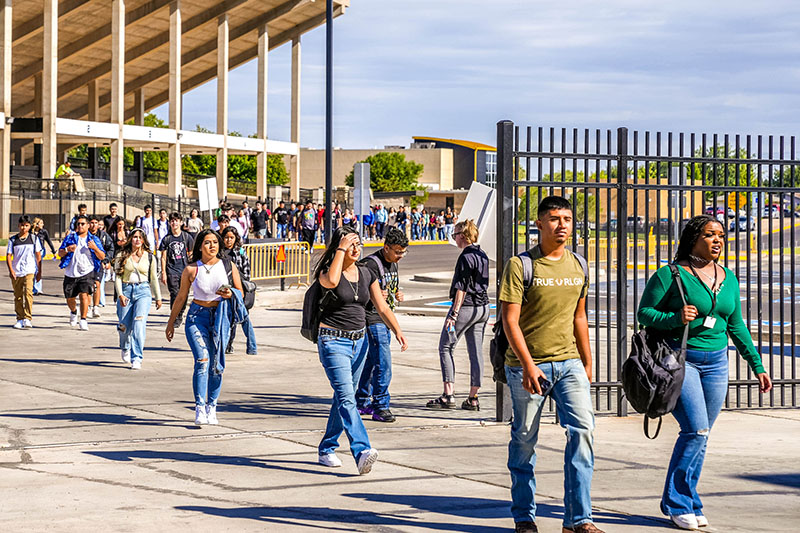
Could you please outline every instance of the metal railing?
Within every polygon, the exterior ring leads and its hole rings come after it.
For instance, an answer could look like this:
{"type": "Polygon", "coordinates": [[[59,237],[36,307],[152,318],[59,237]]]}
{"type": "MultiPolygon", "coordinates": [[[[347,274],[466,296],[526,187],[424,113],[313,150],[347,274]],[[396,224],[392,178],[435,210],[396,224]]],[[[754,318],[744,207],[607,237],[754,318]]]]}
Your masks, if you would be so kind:
{"type": "Polygon", "coordinates": [[[587,302],[594,369],[593,395],[596,410],[624,415],[628,411],[620,383],[620,369],[628,354],[630,333],[639,327],[636,317],[643,288],[656,269],[673,260],[679,235],[688,218],[704,212],[716,216],[728,233],[720,263],[733,271],[741,285],[742,314],[775,387],[767,396],[758,394],[758,382],[744,361],[730,346],[730,386],[725,408],[800,406],[798,399],[800,343],[798,325],[800,238],[800,161],[796,156],[794,137],[706,135],[598,130],[527,128],[521,132],[511,121],[498,122],[498,271],[507,259],[531,245],[529,240],[539,199],[554,193],[571,201],[575,220],[570,247],[590,260],[590,289],[587,302]]]}
{"type": "Polygon", "coordinates": [[[310,279],[310,265],[311,257],[308,242],[274,242],[270,243],[250,244],[244,246],[251,265],[251,280],[259,280],[297,278],[297,282],[289,286],[308,286],[310,279]]]}

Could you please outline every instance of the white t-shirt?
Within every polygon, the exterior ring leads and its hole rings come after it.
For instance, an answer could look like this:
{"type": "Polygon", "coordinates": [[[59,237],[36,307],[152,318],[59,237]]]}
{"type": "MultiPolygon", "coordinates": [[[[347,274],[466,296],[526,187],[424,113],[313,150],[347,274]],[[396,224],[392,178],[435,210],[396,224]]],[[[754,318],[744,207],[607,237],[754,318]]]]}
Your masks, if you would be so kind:
{"type": "Polygon", "coordinates": [[[43,251],[39,239],[31,233],[24,239],[19,239],[17,235],[8,240],[7,255],[13,255],[12,262],[12,268],[16,276],[20,277],[37,273],[37,266],[35,253],[43,251]]]}
{"type": "Polygon", "coordinates": [[[148,240],[148,244],[151,250],[156,249],[155,236],[154,232],[153,219],[152,217],[143,218],[140,219],[140,227],[143,231],[148,240]]]}
{"type": "Polygon", "coordinates": [[[64,271],[67,277],[79,278],[94,272],[94,264],[91,250],[88,246],[88,236],[86,237],[78,237],[77,244],[70,262],[64,271]]]}

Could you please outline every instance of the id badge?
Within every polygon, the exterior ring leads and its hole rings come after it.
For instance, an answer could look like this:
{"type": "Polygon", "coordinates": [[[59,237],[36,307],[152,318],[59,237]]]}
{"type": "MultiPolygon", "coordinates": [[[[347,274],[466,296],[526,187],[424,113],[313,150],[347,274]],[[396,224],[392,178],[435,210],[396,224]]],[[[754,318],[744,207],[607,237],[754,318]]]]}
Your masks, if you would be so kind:
{"type": "Polygon", "coordinates": [[[716,317],[708,316],[703,320],[703,321],[702,325],[706,328],[711,329],[713,329],[717,320],[716,317]]]}

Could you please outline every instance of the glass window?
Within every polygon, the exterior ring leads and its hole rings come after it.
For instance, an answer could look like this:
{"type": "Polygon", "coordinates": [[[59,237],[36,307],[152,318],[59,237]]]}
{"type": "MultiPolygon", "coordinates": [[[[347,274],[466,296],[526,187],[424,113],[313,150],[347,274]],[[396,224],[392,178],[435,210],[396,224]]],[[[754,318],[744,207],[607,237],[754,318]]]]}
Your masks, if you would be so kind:
{"type": "Polygon", "coordinates": [[[497,160],[496,152],[486,152],[486,160],[485,183],[486,185],[495,188],[496,186],[497,160]]]}

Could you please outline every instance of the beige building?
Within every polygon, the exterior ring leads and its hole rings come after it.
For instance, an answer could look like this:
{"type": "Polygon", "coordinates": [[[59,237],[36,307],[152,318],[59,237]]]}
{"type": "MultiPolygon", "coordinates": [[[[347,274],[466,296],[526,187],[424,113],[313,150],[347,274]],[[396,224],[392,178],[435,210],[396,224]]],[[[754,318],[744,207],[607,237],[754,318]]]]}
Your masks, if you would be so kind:
{"type": "MultiPolygon", "coordinates": [[[[356,163],[364,161],[367,157],[383,152],[395,152],[403,154],[407,160],[422,164],[424,168],[420,183],[431,190],[453,190],[453,150],[448,148],[415,148],[407,149],[399,147],[387,147],[383,149],[335,149],[333,155],[333,187],[345,185],[345,179],[352,170],[356,163]]],[[[316,188],[325,186],[325,150],[317,149],[301,148],[300,155],[302,162],[301,183],[304,188],[316,188]]]]}
{"type": "MultiPolygon", "coordinates": [[[[67,149],[87,143],[90,153],[98,147],[110,146],[110,188],[120,196],[126,184],[123,150],[131,147],[136,154],[148,150],[169,152],[169,174],[166,192],[171,199],[190,196],[182,179],[181,156],[187,154],[215,154],[217,158],[217,188],[221,197],[227,193],[227,156],[234,153],[258,156],[258,195],[266,195],[267,153],[285,154],[289,159],[292,192],[299,191],[301,36],[326,22],[326,2],[307,0],[1,0],[0,7],[0,228],[0,238],[9,234],[12,213],[11,166],[32,163],[38,170],[36,179],[51,180],[67,149]],[[291,47],[291,86],[290,139],[273,139],[267,133],[268,51],[289,42],[291,47]],[[253,59],[258,61],[257,96],[251,105],[257,121],[257,138],[230,137],[228,130],[229,71],[253,59]],[[200,133],[182,129],[182,94],[213,79],[217,81],[216,132],[200,133]],[[144,113],[166,103],[169,107],[168,129],[143,126],[144,113]]],[[[334,17],[343,14],[350,0],[334,0],[334,17]]]]}

